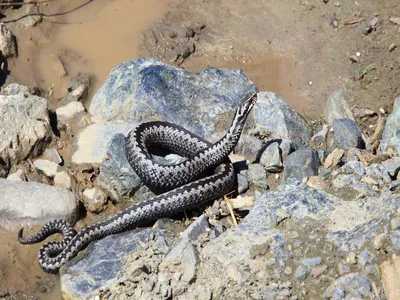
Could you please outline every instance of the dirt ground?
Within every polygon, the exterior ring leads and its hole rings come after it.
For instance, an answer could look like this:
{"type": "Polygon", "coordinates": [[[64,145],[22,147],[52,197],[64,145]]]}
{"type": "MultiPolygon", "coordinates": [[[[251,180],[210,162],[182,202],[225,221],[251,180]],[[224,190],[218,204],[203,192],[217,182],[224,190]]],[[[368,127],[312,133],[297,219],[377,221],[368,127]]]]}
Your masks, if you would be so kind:
{"type": "MultiPolygon", "coordinates": [[[[143,56],[151,56],[192,71],[198,71],[207,67],[240,68],[255,82],[259,90],[276,92],[295,107],[297,111],[309,119],[318,120],[322,114],[329,94],[336,90],[343,91],[351,105],[378,111],[381,107],[390,112],[395,96],[400,96],[400,25],[389,19],[400,17],[400,2],[396,0],[368,0],[348,1],[316,0],[226,0],[222,1],[202,0],[113,0],[98,0],[63,16],[42,16],[42,22],[31,28],[23,21],[6,23],[17,38],[19,56],[8,60],[9,75],[6,81],[40,87],[50,100],[50,109],[54,110],[67,92],[69,80],[80,72],[88,72],[95,77],[90,96],[94,94],[104,81],[113,66],[121,62],[143,56]],[[379,21],[369,34],[363,34],[364,27],[376,17],[379,21]],[[63,77],[57,66],[61,60],[66,73],[63,77]]],[[[15,242],[16,232],[2,231],[0,235],[0,288],[17,290],[46,299],[56,299],[60,297],[56,276],[49,276],[41,272],[36,260],[37,247],[24,248],[15,242]]],[[[57,0],[44,4],[26,5],[19,8],[5,10],[3,21],[9,21],[28,13],[44,13],[48,15],[71,10],[86,2],[81,0],[57,0]]],[[[84,104],[89,107],[90,98],[84,104]]]]}

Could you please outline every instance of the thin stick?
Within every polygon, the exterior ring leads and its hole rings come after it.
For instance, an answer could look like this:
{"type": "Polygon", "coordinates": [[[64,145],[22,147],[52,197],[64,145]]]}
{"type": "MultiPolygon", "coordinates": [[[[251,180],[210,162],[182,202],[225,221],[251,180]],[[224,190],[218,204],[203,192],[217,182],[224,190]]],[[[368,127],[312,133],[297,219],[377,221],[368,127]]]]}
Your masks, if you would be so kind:
{"type": "MultiPolygon", "coordinates": [[[[6,21],[1,22],[4,23],[9,23],[16,22],[27,17],[32,16],[40,16],[44,18],[44,19],[47,18],[56,16],[60,16],[68,14],[73,12],[87,5],[92,2],[94,1],[92,0],[88,0],[88,1],[68,11],[63,12],[59,13],[49,14],[39,13],[35,13],[24,15],[18,18],[6,21]]],[[[54,22],[56,21],[51,21],[54,22]]]]}
{"type": "Polygon", "coordinates": [[[226,201],[228,209],[229,209],[233,222],[235,226],[239,226],[238,225],[236,218],[234,214],[233,209],[231,205],[229,200],[228,195],[232,194],[235,191],[233,191],[225,195],[224,196],[224,200],[226,201]]]}
{"type": "Polygon", "coordinates": [[[58,0],[42,0],[44,1],[39,1],[21,2],[16,2],[0,3],[0,7],[3,6],[15,6],[30,5],[46,3],[54,2],[58,0]]]}

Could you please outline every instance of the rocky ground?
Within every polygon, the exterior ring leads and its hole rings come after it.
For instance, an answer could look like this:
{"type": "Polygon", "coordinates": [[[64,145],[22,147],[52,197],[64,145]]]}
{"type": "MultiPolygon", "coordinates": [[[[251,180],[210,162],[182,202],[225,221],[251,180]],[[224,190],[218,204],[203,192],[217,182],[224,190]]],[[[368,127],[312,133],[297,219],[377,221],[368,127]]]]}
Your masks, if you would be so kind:
{"type": "MultiPolygon", "coordinates": [[[[181,2],[159,22],[143,33],[140,47],[142,54],[160,59],[140,59],[121,64],[113,70],[96,95],[91,99],[92,74],[68,75],[68,87],[61,98],[54,99],[50,90],[13,83],[8,68],[16,58],[21,27],[1,24],[0,47],[3,55],[1,67],[3,78],[0,100],[1,119],[0,156],[1,197],[0,297],[8,299],[56,299],[61,297],[73,299],[238,299],[398,299],[400,236],[399,197],[400,143],[397,132],[399,116],[397,40],[400,14],[397,1],[344,3],[329,1],[282,1],[280,6],[255,0],[250,8],[245,1],[227,1],[222,4],[188,0],[181,2]],[[43,274],[36,263],[37,246],[21,246],[16,241],[17,230],[24,225],[26,235],[35,233],[45,222],[55,218],[64,218],[80,229],[152,195],[132,170],[124,155],[125,136],[134,125],[151,120],[165,120],[177,123],[212,142],[218,140],[229,126],[233,111],[244,93],[260,90],[245,131],[231,159],[237,171],[238,195],[231,199],[222,199],[171,219],[161,219],[151,227],[109,237],[93,244],[62,269],[59,277],[43,274]],[[175,67],[198,71],[206,66],[241,67],[247,74],[237,70],[210,69],[194,74],[175,67]],[[270,64],[278,67],[272,74],[267,69],[270,64]]],[[[24,29],[38,28],[33,15],[24,29]]],[[[177,158],[168,156],[154,159],[172,162],[177,158]]]]}

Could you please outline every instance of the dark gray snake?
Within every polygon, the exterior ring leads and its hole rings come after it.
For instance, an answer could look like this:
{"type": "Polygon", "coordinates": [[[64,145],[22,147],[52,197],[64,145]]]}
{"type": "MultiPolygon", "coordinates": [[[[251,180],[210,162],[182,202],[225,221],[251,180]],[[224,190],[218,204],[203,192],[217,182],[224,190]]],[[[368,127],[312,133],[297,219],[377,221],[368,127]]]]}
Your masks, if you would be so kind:
{"type": "Polygon", "coordinates": [[[126,151],[129,163],[142,181],[153,189],[166,192],[132,206],[107,220],[92,224],[79,232],[75,231],[69,223],[64,220],[54,220],[47,223],[36,235],[23,239],[23,229],[19,230],[18,241],[23,244],[39,243],[54,233],[62,233],[63,239],[57,242],[47,242],[41,248],[38,255],[39,264],[44,271],[50,273],[57,273],[60,267],[74,257],[89,244],[93,241],[143,225],[156,220],[161,217],[169,217],[207,202],[216,199],[233,190],[235,179],[233,167],[227,160],[228,155],[236,146],[248,115],[257,100],[257,93],[251,93],[245,96],[237,109],[231,125],[227,133],[216,143],[212,144],[184,129],[176,125],[164,122],[150,122],[141,124],[129,133],[126,140],[126,151]],[[170,150],[180,155],[187,157],[187,160],[175,165],[163,165],[154,161],[148,149],[152,147],[170,150]],[[214,173],[208,177],[202,178],[207,171],[214,169],[214,173]]]}

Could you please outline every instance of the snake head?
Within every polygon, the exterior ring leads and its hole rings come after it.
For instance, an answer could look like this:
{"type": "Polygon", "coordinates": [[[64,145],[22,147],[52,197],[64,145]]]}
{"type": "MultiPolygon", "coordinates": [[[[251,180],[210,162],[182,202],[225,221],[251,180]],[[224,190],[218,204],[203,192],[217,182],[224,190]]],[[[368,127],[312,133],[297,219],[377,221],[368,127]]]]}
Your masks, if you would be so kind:
{"type": "Polygon", "coordinates": [[[235,119],[240,123],[245,122],[246,119],[249,113],[255,104],[257,100],[257,93],[255,92],[251,92],[246,95],[242,100],[236,112],[236,114],[235,119]]]}

